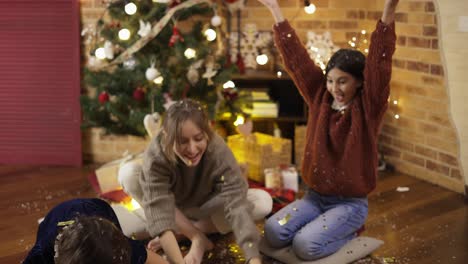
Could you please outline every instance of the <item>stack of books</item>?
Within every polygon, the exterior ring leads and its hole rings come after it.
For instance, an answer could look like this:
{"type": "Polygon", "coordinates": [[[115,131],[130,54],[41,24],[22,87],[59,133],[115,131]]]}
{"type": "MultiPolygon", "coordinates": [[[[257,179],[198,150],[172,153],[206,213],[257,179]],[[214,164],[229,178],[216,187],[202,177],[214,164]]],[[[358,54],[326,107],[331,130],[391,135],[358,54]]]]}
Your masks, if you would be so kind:
{"type": "Polygon", "coordinates": [[[247,97],[251,98],[250,102],[247,108],[243,110],[252,117],[263,117],[274,118],[278,117],[278,104],[271,100],[266,89],[253,89],[246,92],[250,95],[247,97]]]}

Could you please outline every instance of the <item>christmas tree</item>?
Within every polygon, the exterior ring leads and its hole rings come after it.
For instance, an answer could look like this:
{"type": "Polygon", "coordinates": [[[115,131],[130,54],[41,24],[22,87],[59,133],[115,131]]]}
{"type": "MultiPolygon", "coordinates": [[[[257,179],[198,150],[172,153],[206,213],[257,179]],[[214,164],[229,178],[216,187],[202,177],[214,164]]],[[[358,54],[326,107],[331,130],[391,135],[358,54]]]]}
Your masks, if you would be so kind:
{"type": "Polygon", "coordinates": [[[231,77],[237,68],[229,62],[222,38],[221,17],[217,15],[223,5],[209,0],[136,0],[132,2],[127,0],[115,0],[107,3],[106,11],[96,25],[85,27],[83,34],[86,49],[87,63],[84,69],[84,82],[87,92],[81,96],[83,119],[82,128],[103,127],[108,133],[144,136],[146,132],[143,123],[144,116],[155,112],[162,113],[175,101],[187,97],[193,98],[204,102],[212,119],[218,119],[223,112],[238,112],[240,108],[236,106],[237,93],[233,87],[229,87],[231,77]]]}

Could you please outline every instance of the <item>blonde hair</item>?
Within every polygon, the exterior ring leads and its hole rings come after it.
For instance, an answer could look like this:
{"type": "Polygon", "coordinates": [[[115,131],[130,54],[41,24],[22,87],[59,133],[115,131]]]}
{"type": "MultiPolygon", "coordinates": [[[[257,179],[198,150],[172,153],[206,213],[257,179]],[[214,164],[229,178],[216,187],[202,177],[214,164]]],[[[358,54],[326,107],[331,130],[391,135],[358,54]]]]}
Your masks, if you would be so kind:
{"type": "Polygon", "coordinates": [[[162,150],[168,160],[174,164],[178,161],[173,147],[181,142],[181,137],[182,125],[185,121],[190,120],[206,135],[208,141],[212,139],[213,134],[208,117],[202,105],[197,101],[190,99],[184,99],[177,102],[170,106],[168,110],[167,110],[163,119],[161,135],[161,142],[162,150]]]}

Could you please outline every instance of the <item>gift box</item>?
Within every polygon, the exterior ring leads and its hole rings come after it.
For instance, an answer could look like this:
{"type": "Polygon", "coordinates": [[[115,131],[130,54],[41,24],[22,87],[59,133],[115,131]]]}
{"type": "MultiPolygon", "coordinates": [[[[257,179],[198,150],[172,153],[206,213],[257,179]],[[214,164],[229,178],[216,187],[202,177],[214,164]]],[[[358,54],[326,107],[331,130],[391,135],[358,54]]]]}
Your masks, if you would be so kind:
{"type": "Polygon", "coordinates": [[[275,137],[266,134],[258,133],[254,133],[246,136],[244,135],[233,135],[228,137],[227,142],[235,157],[238,162],[247,164],[247,170],[248,178],[255,181],[263,183],[265,182],[264,175],[264,169],[275,167],[282,164],[288,164],[291,162],[292,144],[290,139],[275,137]]]}
{"type": "Polygon", "coordinates": [[[95,171],[97,181],[99,185],[101,192],[105,193],[117,190],[122,189],[122,188],[118,180],[118,174],[120,167],[124,164],[128,162],[135,162],[141,164],[143,160],[143,153],[136,155],[129,155],[121,159],[116,160],[106,163],[100,167],[95,171]]]}

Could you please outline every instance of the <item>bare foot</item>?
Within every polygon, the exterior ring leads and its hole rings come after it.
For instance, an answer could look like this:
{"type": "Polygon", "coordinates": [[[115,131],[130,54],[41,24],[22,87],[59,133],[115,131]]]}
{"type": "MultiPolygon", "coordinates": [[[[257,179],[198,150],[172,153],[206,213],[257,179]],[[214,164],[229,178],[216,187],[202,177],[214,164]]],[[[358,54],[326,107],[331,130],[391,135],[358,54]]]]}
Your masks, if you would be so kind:
{"type": "MultiPolygon", "coordinates": [[[[162,249],[162,248],[159,237],[155,237],[155,238],[148,242],[147,247],[147,249],[153,251],[153,252],[157,252],[158,250],[162,249]]],[[[181,234],[175,234],[176,239],[178,242],[186,240],[187,238],[181,234]]]]}
{"type": "Polygon", "coordinates": [[[204,253],[205,252],[213,249],[214,247],[213,243],[203,234],[199,234],[194,237],[189,251],[187,255],[184,258],[186,264],[199,264],[202,262],[204,253]]]}

